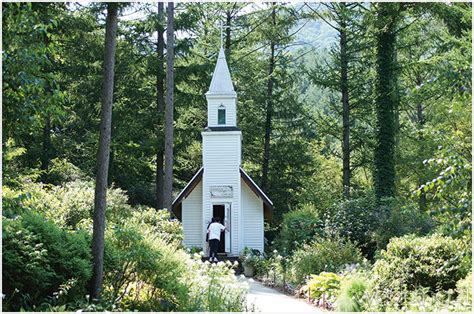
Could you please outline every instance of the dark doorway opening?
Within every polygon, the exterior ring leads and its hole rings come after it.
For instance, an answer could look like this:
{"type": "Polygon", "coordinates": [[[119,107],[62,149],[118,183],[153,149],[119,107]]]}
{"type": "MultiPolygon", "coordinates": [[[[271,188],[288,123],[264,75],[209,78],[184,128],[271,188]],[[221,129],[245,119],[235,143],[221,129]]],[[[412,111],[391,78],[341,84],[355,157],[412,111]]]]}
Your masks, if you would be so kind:
{"type": "MultiPolygon", "coordinates": [[[[225,209],[224,205],[213,205],[213,216],[214,218],[218,218],[220,223],[223,224],[224,224],[225,213],[225,209]]],[[[219,246],[218,253],[224,253],[225,251],[225,232],[221,232],[219,246]]]]}

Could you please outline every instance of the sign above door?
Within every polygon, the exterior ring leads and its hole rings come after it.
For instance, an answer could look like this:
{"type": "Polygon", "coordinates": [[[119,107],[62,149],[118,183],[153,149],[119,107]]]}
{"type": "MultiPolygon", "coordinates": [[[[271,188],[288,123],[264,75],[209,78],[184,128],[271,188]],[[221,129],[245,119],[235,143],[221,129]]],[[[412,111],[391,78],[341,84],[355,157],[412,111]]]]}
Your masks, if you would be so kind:
{"type": "Polygon", "coordinates": [[[232,186],[211,186],[210,189],[210,194],[211,198],[232,198],[233,196],[233,190],[232,186]]]}

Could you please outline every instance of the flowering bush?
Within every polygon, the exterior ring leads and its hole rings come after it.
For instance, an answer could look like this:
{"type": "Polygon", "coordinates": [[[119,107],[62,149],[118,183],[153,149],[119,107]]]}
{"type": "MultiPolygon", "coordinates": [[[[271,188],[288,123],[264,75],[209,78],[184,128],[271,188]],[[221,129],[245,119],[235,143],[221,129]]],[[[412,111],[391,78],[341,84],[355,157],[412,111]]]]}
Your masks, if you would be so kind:
{"type": "Polygon", "coordinates": [[[231,264],[229,261],[216,263],[202,262],[200,254],[195,253],[192,259],[188,259],[187,264],[189,271],[185,279],[189,288],[188,295],[188,302],[180,311],[198,311],[202,312],[206,311],[217,312],[242,312],[247,310],[246,305],[246,296],[248,289],[248,284],[239,282],[235,276],[235,272],[233,268],[238,266],[238,263],[231,264]]]}

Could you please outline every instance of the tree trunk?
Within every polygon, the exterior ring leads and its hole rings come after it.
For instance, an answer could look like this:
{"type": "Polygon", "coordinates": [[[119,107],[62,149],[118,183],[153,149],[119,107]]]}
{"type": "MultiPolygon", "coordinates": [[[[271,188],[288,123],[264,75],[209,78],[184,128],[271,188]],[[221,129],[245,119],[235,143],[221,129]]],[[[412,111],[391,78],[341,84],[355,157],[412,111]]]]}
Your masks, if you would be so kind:
{"type": "Polygon", "coordinates": [[[163,115],[164,113],[164,80],[165,76],[164,71],[164,35],[163,37],[164,27],[163,23],[164,19],[164,6],[163,2],[158,2],[158,22],[157,31],[158,33],[157,50],[158,67],[157,72],[157,82],[156,86],[157,94],[157,147],[156,170],[156,209],[158,210],[163,208],[164,191],[164,170],[163,172],[164,162],[163,158],[164,152],[163,115]]]}
{"type": "Polygon", "coordinates": [[[172,215],[172,196],[173,174],[173,112],[174,108],[173,104],[174,88],[174,23],[174,3],[169,1],[167,9],[167,59],[166,80],[167,86],[166,90],[167,94],[165,112],[165,169],[164,192],[164,206],[172,215]]]}
{"type": "Polygon", "coordinates": [[[104,73],[102,90],[101,119],[99,145],[97,159],[97,170],[96,179],[93,224],[92,254],[93,256],[93,274],[91,282],[91,289],[90,294],[92,299],[97,299],[100,297],[103,275],[104,234],[105,228],[105,216],[107,187],[109,160],[111,132],[112,109],[114,82],[114,72],[116,41],[118,3],[108,3],[107,12],[105,43],[105,55],[103,69],[104,73]]]}
{"type": "Polygon", "coordinates": [[[346,27],[345,22],[341,22],[340,35],[340,60],[341,64],[340,81],[341,94],[343,109],[343,139],[342,143],[343,161],[343,192],[345,197],[349,199],[350,193],[350,119],[349,95],[348,76],[348,67],[346,27]]]}
{"type": "MultiPolygon", "coordinates": [[[[270,143],[272,128],[273,102],[273,84],[274,82],[273,75],[275,64],[275,43],[272,37],[270,44],[270,52],[269,67],[267,89],[267,99],[265,127],[264,146],[262,172],[261,187],[264,192],[268,192],[268,174],[269,170],[270,148],[270,143]]],[[[275,27],[276,25],[276,16],[275,5],[273,5],[272,12],[272,26],[275,27]]]]}
{"type": "Polygon", "coordinates": [[[52,145],[51,140],[51,119],[49,113],[46,119],[45,124],[43,128],[42,145],[41,164],[42,176],[41,174],[42,182],[44,183],[48,183],[48,173],[49,165],[51,157],[51,149],[52,145]]]}
{"type": "MultiPolygon", "coordinates": [[[[419,154],[420,160],[424,160],[423,154],[425,150],[425,145],[423,145],[425,139],[422,133],[424,126],[425,122],[423,105],[420,102],[417,106],[417,114],[418,132],[419,154]]],[[[418,202],[420,211],[425,211],[427,207],[427,201],[426,194],[422,188],[421,191],[418,202]]],[[[426,183],[424,176],[421,173],[418,180],[420,186],[426,183]]],[[[419,85],[421,84],[421,79],[419,85]]],[[[423,170],[420,172],[423,173],[423,170]]]]}
{"type": "Polygon", "coordinates": [[[378,201],[384,197],[390,197],[394,196],[396,192],[395,183],[395,147],[396,125],[396,111],[398,107],[397,74],[395,21],[397,21],[399,4],[395,3],[379,3],[378,13],[376,21],[378,30],[377,39],[377,52],[376,71],[377,75],[376,90],[377,95],[376,98],[377,126],[376,136],[377,142],[374,154],[374,173],[375,193],[378,201]]]}
{"type": "Polygon", "coordinates": [[[226,13],[226,31],[225,50],[225,54],[228,61],[230,56],[231,37],[231,32],[232,12],[228,10],[226,13]]]}

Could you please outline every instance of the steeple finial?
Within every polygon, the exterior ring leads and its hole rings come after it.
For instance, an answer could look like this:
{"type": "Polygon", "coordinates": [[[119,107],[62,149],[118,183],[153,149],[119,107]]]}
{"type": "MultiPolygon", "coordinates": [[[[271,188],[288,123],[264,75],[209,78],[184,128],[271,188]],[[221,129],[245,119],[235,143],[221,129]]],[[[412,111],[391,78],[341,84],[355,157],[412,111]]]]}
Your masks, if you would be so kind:
{"type": "Polygon", "coordinates": [[[224,29],[229,28],[231,27],[228,25],[224,25],[222,21],[219,22],[220,34],[220,48],[224,47],[223,46],[224,36],[224,29]]]}
{"type": "Polygon", "coordinates": [[[223,23],[224,22],[220,21],[220,48],[224,47],[223,46],[223,23]]]}

